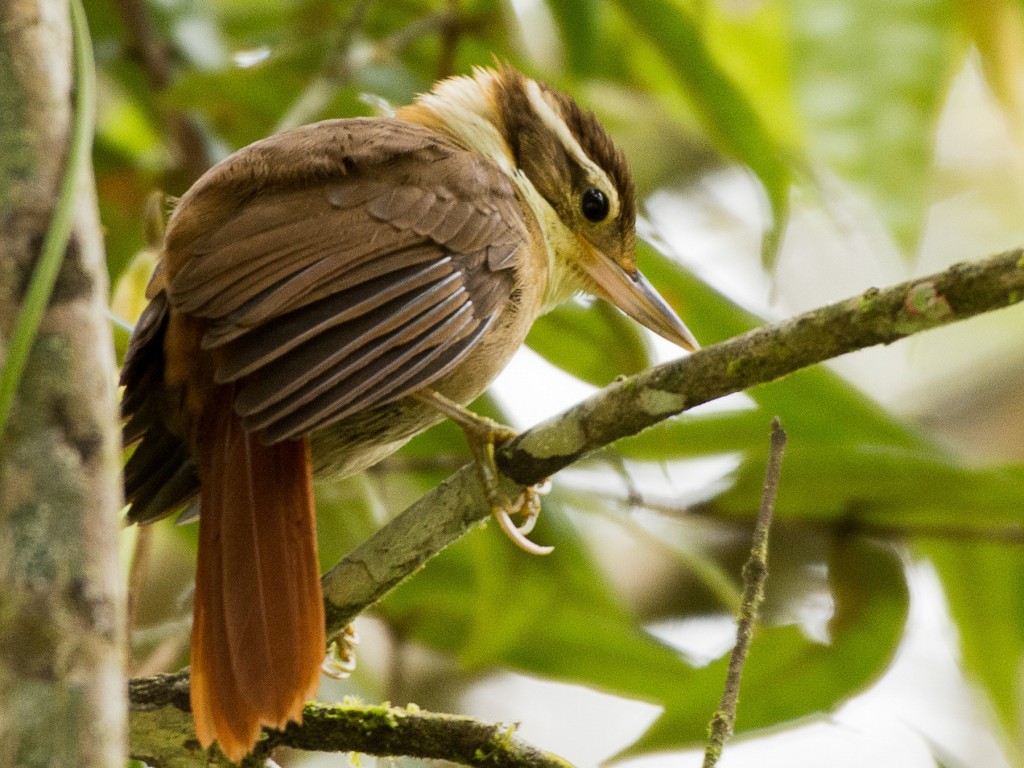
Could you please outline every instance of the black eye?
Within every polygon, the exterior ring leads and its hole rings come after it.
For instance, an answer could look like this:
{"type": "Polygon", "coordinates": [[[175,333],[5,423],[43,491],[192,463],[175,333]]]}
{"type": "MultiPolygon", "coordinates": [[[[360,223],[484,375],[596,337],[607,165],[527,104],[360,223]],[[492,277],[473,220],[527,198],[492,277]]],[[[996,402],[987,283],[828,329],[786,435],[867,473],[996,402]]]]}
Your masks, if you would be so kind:
{"type": "Polygon", "coordinates": [[[607,196],[598,188],[592,187],[584,190],[581,199],[581,210],[586,219],[592,222],[599,222],[604,220],[608,216],[609,210],[609,202],[607,196]]]}

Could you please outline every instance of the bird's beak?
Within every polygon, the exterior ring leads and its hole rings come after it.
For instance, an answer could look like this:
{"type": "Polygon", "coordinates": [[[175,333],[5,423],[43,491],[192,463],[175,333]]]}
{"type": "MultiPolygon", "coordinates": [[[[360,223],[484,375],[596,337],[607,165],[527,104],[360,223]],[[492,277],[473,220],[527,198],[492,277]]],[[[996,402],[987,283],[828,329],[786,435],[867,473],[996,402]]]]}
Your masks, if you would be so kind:
{"type": "Polygon", "coordinates": [[[594,293],[655,333],[689,351],[696,351],[701,347],[692,333],[674,311],[649,282],[639,271],[629,273],[621,268],[616,262],[591,247],[587,249],[589,257],[580,265],[594,282],[594,293]]]}

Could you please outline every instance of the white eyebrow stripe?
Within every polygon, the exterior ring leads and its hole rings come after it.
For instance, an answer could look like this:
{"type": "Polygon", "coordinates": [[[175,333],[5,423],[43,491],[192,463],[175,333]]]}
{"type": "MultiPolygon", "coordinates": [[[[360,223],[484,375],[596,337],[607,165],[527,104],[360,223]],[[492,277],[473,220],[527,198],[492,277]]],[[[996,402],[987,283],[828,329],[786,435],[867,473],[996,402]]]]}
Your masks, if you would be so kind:
{"type": "Polygon", "coordinates": [[[528,79],[526,85],[527,97],[534,111],[544,124],[559,140],[567,150],[592,177],[600,180],[604,192],[609,196],[610,206],[610,218],[615,218],[618,214],[620,206],[617,190],[605,172],[588,157],[563,120],[545,98],[539,85],[533,79],[528,79]]]}

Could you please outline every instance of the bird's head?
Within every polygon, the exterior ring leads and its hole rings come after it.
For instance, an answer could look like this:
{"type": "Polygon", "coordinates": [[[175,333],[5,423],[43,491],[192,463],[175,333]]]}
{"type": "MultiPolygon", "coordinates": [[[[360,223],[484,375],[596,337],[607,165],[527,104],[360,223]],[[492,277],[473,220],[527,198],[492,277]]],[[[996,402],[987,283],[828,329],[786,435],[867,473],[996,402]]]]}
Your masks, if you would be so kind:
{"type": "Polygon", "coordinates": [[[440,82],[409,110],[430,113],[430,122],[466,146],[491,158],[512,178],[534,212],[547,243],[550,268],[544,303],[548,309],[582,290],[606,300],[654,332],[689,350],[699,348],[691,332],[637,269],[635,254],[636,197],[628,163],[591,111],[583,110],[573,99],[506,66],[496,69],[477,69],[471,77],[454,77],[440,82]]]}

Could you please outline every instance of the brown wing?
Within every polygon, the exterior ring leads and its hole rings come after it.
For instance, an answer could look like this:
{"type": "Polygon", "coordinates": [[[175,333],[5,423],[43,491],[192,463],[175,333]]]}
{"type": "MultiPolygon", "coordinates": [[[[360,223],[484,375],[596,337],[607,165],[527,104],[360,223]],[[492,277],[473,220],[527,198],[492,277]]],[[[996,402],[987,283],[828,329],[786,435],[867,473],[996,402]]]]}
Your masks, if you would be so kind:
{"type": "Polygon", "coordinates": [[[219,185],[216,172],[182,204],[183,224],[169,231],[170,301],[174,309],[208,321],[201,346],[216,353],[218,383],[238,382],[235,407],[248,430],[260,430],[268,443],[301,435],[358,411],[394,401],[437,380],[471,351],[514,290],[512,258],[528,236],[513,185],[494,163],[456,147],[426,128],[393,120],[352,120],[324,122],[292,134],[288,142],[271,140],[251,146],[248,167],[289,170],[239,182],[227,172],[219,185]],[[236,197],[228,216],[217,222],[188,217],[188,206],[202,206],[204,194],[208,199],[236,197]],[[302,144],[305,173],[287,165],[297,143],[302,144]]]}

